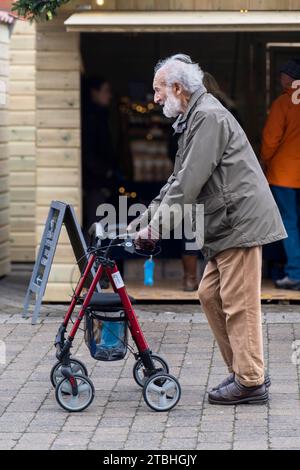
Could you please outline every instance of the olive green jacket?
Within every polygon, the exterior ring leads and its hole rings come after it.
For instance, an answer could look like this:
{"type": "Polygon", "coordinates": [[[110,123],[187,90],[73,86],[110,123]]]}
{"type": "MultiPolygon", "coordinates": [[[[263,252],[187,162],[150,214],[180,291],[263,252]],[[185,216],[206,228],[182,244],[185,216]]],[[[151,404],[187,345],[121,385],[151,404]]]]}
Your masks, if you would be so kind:
{"type": "Polygon", "coordinates": [[[181,221],[181,214],[176,219],[176,210],[170,222],[169,217],[164,218],[163,207],[175,207],[183,209],[184,204],[204,204],[204,228],[202,252],[206,259],[210,259],[223,250],[234,247],[248,247],[267,244],[287,237],[280,214],[260,165],[244,131],[230,112],[214,97],[202,87],[191,96],[186,112],[178,117],[173,126],[175,132],[180,134],[173,172],[157,197],[153,200],[140,220],[150,219],[150,226],[157,227],[162,231],[166,228],[173,228],[181,221]]]}

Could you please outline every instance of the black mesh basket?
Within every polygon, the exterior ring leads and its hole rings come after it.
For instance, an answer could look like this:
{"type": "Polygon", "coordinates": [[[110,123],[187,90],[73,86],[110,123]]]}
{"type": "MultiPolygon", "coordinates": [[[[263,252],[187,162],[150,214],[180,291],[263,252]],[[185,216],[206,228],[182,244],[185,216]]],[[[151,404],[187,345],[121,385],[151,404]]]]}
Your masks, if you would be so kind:
{"type": "Polygon", "coordinates": [[[122,360],[125,356],[127,352],[127,342],[128,328],[124,310],[108,312],[93,312],[92,310],[88,309],[85,315],[85,341],[90,351],[92,357],[97,360],[106,361],[111,361],[122,360]]]}

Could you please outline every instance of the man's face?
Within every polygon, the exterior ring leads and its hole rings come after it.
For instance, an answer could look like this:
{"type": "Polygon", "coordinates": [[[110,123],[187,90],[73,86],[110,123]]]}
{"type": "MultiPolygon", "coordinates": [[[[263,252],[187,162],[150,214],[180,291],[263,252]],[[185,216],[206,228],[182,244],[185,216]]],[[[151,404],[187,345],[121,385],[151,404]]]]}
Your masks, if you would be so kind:
{"type": "Polygon", "coordinates": [[[283,89],[285,89],[291,87],[292,83],[293,83],[294,79],[288,75],[284,73],[281,73],[280,76],[280,82],[283,89]]]}
{"type": "Polygon", "coordinates": [[[154,95],[154,102],[159,105],[163,107],[163,113],[166,117],[170,118],[177,117],[182,111],[182,106],[180,96],[180,90],[175,83],[172,87],[167,86],[166,84],[164,71],[158,71],[155,75],[153,83],[154,95]]]}

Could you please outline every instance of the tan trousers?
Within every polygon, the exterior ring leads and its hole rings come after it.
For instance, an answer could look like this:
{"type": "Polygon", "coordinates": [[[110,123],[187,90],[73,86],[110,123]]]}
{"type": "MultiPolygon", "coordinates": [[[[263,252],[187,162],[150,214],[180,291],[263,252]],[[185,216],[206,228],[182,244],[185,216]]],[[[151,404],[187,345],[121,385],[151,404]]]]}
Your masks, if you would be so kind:
{"type": "Polygon", "coordinates": [[[230,372],[234,372],[240,383],[246,386],[252,386],[261,385],[264,381],[264,370],[263,347],[261,316],[261,282],[262,260],[262,246],[247,248],[232,248],[219,253],[214,259],[209,261],[205,269],[198,291],[200,302],[216,339],[225,362],[230,372]]]}

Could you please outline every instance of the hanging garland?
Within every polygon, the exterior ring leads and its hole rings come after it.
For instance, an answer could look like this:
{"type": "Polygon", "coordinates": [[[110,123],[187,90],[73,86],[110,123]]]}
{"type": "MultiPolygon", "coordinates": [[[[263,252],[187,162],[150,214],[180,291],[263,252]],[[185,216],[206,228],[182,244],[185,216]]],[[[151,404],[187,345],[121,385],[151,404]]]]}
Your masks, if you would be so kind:
{"type": "Polygon", "coordinates": [[[71,0],[16,0],[11,7],[12,11],[16,11],[18,15],[30,20],[30,21],[37,20],[51,20],[56,14],[57,9],[64,4],[69,2],[71,0]]]}

